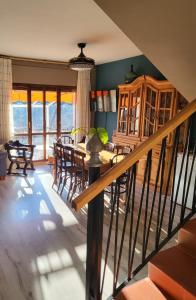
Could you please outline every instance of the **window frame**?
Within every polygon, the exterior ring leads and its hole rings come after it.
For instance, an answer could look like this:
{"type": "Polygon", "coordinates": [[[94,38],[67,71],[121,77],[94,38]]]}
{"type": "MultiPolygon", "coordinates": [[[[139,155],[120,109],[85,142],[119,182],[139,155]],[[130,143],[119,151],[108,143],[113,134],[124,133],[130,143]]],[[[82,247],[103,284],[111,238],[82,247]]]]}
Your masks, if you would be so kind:
{"type": "Polygon", "coordinates": [[[27,133],[18,133],[14,134],[15,137],[20,136],[26,136],[28,137],[28,141],[31,145],[32,143],[32,137],[36,135],[42,135],[43,137],[43,159],[41,160],[35,160],[38,161],[46,161],[47,159],[46,147],[47,135],[53,134],[57,134],[57,138],[61,136],[63,134],[67,134],[71,132],[65,131],[61,131],[61,92],[72,92],[76,93],[76,86],[67,86],[51,85],[33,84],[29,84],[13,83],[12,88],[14,90],[26,90],[27,92],[27,115],[28,121],[27,119],[28,124],[27,133]],[[31,105],[31,91],[42,91],[43,93],[43,133],[32,133],[32,126],[31,105]],[[57,124],[56,131],[50,131],[46,132],[46,92],[51,92],[49,91],[53,91],[57,93],[57,124]]]}

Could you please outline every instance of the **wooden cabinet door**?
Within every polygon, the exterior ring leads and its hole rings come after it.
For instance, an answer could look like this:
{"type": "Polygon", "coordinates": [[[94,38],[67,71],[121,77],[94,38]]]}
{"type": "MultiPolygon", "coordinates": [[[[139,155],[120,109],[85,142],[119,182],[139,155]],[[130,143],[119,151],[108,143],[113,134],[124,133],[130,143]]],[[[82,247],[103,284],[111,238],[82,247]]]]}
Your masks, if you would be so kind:
{"type": "Polygon", "coordinates": [[[139,137],[140,133],[140,128],[141,110],[142,91],[142,86],[140,85],[135,91],[131,91],[130,93],[129,106],[128,119],[127,117],[128,127],[128,135],[132,136],[139,137]]]}
{"type": "Polygon", "coordinates": [[[147,84],[146,86],[144,100],[143,122],[142,137],[148,137],[155,133],[156,129],[156,122],[157,110],[158,90],[153,87],[152,86],[147,84]]]}
{"type": "Polygon", "coordinates": [[[174,98],[175,94],[174,89],[169,89],[167,90],[163,90],[159,91],[158,99],[157,104],[157,111],[156,126],[156,130],[158,130],[168,121],[173,117],[173,110],[174,98]]]}
{"type": "Polygon", "coordinates": [[[129,97],[130,93],[127,91],[120,91],[119,93],[118,110],[118,121],[117,132],[126,135],[127,133],[127,120],[128,116],[129,102],[129,97]]]}

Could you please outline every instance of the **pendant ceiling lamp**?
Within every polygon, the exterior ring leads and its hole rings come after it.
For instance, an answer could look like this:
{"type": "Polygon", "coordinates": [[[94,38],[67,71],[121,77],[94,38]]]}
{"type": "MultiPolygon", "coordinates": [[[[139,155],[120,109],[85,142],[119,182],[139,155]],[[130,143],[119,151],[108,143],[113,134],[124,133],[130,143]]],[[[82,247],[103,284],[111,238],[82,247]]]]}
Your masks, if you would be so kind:
{"type": "Polygon", "coordinates": [[[77,71],[89,70],[95,67],[95,61],[91,58],[86,57],[83,52],[84,47],[85,49],[86,43],[78,43],[78,47],[82,50],[81,51],[78,57],[75,57],[69,60],[69,65],[70,69],[77,71]]]}

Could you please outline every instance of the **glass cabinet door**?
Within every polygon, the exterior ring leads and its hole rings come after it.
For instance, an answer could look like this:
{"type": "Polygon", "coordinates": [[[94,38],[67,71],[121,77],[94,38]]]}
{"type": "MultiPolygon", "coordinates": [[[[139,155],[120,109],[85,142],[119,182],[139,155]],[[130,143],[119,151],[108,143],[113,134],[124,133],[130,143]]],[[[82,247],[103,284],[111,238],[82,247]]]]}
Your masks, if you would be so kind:
{"type": "Polygon", "coordinates": [[[141,87],[139,88],[130,94],[129,108],[128,121],[128,135],[133,135],[138,137],[139,135],[139,125],[140,119],[141,101],[141,93],[142,89],[141,87]]]}
{"type": "Polygon", "coordinates": [[[127,120],[128,112],[129,96],[129,92],[121,92],[119,96],[119,100],[118,117],[118,132],[121,133],[126,134],[127,132],[127,120]]]}
{"type": "Polygon", "coordinates": [[[151,135],[155,133],[156,127],[155,129],[156,123],[156,115],[157,101],[158,91],[152,87],[148,85],[147,84],[146,91],[146,96],[144,110],[143,136],[146,137],[152,136],[151,135]]]}
{"type": "Polygon", "coordinates": [[[174,91],[170,90],[166,90],[168,91],[160,91],[158,99],[157,114],[157,126],[156,130],[160,129],[165,123],[171,119],[172,115],[172,111],[174,95],[174,91]]]}

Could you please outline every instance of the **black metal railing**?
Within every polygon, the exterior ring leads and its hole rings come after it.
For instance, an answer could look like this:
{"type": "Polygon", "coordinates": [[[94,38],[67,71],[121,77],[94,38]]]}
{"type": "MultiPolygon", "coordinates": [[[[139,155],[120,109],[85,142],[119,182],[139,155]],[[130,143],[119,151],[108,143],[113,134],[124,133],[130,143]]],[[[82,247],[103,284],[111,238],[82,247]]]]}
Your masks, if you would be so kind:
{"type": "Polygon", "coordinates": [[[89,168],[89,187],[73,201],[73,207],[78,210],[88,203],[86,279],[86,300],[97,300],[114,298],[122,288],[139,273],[156,253],[170,241],[172,245],[178,242],[175,238],[171,240],[177,232],[196,212],[196,136],[195,132],[196,124],[196,100],[191,103],[181,112],[146,141],[138,147],[122,161],[118,164],[118,157],[115,158],[117,163],[112,169],[100,178],[100,168],[92,165],[89,168]]]}
{"type": "Polygon", "coordinates": [[[102,271],[101,294],[107,295],[107,291],[105,291],[105,285],[108,291],[109,280],[107,273],[112,274],[113,280],[113,286],[111,292],[114,297],[124,285],[125,286],[146,264],[176,233],[181,226],[196,212],[196,181],[195,170],[196,140],[193,136],[193,115],[189,120],[177,127],[173,133],[163,139],[161,144],[156,146],[159,151],[159,157],[154,158],[154,149],[151,149],[147,154],[142,183],[138,178],[137,173],[139,162],[136,163],[129,169],[112,183],[108,190],[106,189],[104,197],[105,205],[105,223],[108,223],[108,230],[105,225],[104,231],[109,232],[104,237],[103,244],[104,260],[102,271]],[[152,173],[156,172],[156,176],[152,186],[152,173]],[[122,185],[126,185],[124,194],[121,193],[122,185]],[[123,176],[128,179],[123,182],[123,176]],[[155,171],[155,159],[157,167],[155,171]]]}

